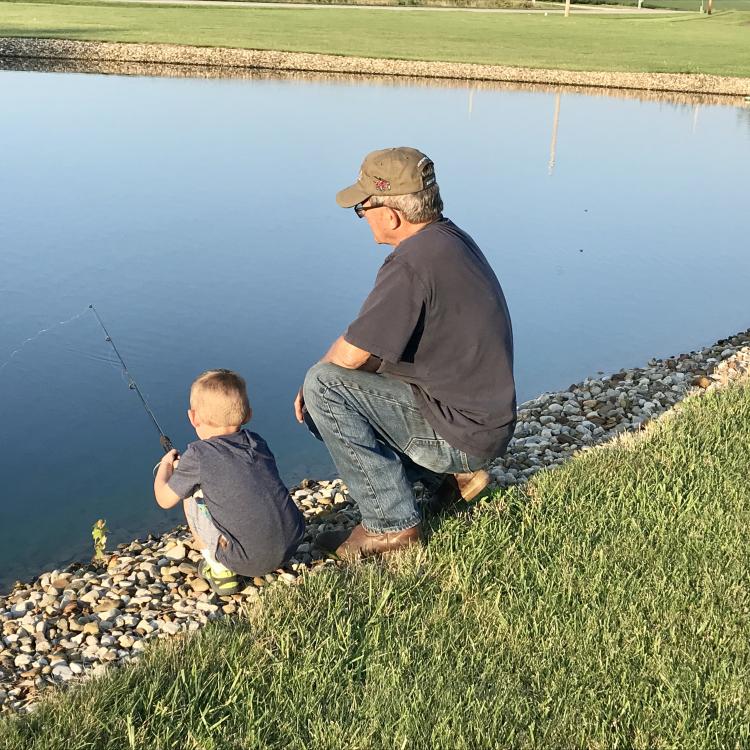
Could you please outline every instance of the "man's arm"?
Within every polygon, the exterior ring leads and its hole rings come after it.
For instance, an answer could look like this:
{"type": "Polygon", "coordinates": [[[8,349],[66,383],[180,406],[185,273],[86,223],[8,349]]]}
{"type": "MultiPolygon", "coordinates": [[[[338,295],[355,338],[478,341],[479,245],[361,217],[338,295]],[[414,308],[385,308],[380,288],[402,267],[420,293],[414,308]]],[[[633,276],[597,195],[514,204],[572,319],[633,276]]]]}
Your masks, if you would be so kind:
{"type": "Polygon", "coordinates": [[[173,507],[182,499],[168,486],[168,482],[174,471],[174,464],[178,455],[176,450],[172,450],[163,457],[159,465],[154,482],[154,492],[157,503],[161,508],[168,509],[173,507]]]}
{"type": "Polygon", "coordinates": [[[329,362],[348,369],[362,369],[373,372],[378,368],[380,360],[369,352],[347,342],[343,336],[339,336],[333,343],[320,362],[329,362]]]}
{"type": "MultiPolygon", "coordinates": [[[[359,369],[370,372],[375,372],[380,365],[381,360],[365,350],[347,342],[343,336],[339,336],[333,343],[325,355],[320,361],[324,363],[332,363],[347,369],[359,369]]],[[[304,405],[303,391],[301,387],[294,402],[295,415],[299,424],[304,421],[303,409],[304,405]]]]}

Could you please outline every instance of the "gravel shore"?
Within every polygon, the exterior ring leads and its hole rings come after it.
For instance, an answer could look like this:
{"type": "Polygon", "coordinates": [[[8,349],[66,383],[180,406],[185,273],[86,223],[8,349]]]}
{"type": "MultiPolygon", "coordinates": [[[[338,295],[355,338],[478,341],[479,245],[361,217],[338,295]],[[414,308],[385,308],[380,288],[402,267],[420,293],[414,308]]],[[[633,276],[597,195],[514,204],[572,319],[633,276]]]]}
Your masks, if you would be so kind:
{"type": "MultiPolygon", "coordinates": [[[[353,526],[359,516],[340,479],[328,481],[305,480],[291,491],[294,500],[306,516],[307,533],[295,556],[284,569],[247,581],[245,589],[235,596],[218,598],[197,574],[198,552],[192,548],[184,526],[162,536],[119,546],[102,564],[73,564],[64,569],[46,572],[30,583],[18,583],[10,594],[0,598],[0,711],[30,711],[43,690],[101,673],[137,658],[149,640],[195,631],[211,619],[232,615],[260,600],[264,586],[292,584],[326,566],[339,564],[314,546],[319,532],[338,526],[353,526]]],[[[606,377],[589,378],[559,393],[546,393],[519,406],[517,430],[506,455],[490,468],[497,488],[522,483],[538,471],[561,464],[576,453],[612,439],[620,433],[636,431],[692,393],[719,388],[750,372],[750,329],[701,350],[666,359],[649,361],[645,367],[624,370],[606,377]]]]}
{"type": "Polygon", "coordinates": [[[228,69],[239,68],[387,76],[398,76],[485,81],[499,81],[538,84],[710,94],[738,97],[750,96],[750,79],[697,74],[640,73],[550,70],[478,64],[395,60],[304,53],[158,44],[110,43],[71,40],[0,37],[0,58],[7,65],[9,60],[65,60],[83,63],[101,61],[124,63],[206,66],[228,69]]]}

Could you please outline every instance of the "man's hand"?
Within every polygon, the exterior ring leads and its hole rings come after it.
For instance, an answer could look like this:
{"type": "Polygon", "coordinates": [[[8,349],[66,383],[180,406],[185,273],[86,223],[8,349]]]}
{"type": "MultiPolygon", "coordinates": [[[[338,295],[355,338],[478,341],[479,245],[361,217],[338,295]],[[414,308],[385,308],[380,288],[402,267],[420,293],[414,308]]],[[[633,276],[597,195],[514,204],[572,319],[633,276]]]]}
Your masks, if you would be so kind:
{"type": "Polygon", "coordinates": [[[296,418],[299,423],[304,423],[304,414],[305,408],[303,392],[303,388],[301,387],[295,399],[294,404],[294,409],[296,418]]]}
{"type": "MultiPolygon", "coordinates": [[[[347,342],[344,337],[340,336],[333,343],[328,351],[320,361],[322,363],[331,363],[347,369],[359,369],[369,372],[376,372],[382,362],[379,358],[366,351],[347,342]]],[[[300,424],[304,422],[305,407],[303,390],[301,387],[294,401],[295,417],[300,424]]]]}

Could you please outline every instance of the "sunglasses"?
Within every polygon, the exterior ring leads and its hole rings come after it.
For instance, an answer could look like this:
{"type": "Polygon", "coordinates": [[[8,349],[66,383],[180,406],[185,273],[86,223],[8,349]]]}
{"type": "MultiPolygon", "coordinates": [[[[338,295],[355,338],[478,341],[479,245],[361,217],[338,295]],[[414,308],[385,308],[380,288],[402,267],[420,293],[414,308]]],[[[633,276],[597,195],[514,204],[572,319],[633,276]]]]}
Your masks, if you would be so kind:
{"type": "Polygon", "coordinates": [[[359,203],[353,207],[353,209],[359,219],[364,218],[366,212],[375,208],[381,207],[379,206],[372,206],[366,207],[361,204],[363,203],[359,203]]]}

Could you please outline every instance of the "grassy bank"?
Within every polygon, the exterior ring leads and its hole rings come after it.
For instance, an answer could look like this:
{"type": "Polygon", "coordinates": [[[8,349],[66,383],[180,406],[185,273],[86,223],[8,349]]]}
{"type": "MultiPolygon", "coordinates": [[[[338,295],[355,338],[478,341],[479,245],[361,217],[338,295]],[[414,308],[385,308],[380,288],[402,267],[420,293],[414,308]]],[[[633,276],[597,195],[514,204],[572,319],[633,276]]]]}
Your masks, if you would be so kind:
{"type": "Polygon", "coordinates": [[[411,12],[407,15],[386,10],[259,8],[224,8],[111,5],[92,3],[68,4],[0,2],[0,36],[28,36],[107,41],[167,43],[295,51],[413,60],[440,60],[575,70],[708,73],[731,76],[750,76],[750,58],[746,53],[750,13],[730,11],[707,17],[696,14],[681,16],[606,16],[583,14],[566,19],[560,15],[411,12]]]}
{"type": "Polygon", "coordinates": [[[0,723],[0,746],[10,749],[233,748],[491,748],[665,748],[746,747],[750,741],[750,571],[747,542],[750,513],[747,472],[750,461],[750,386],[744,385],[694,398],[640,436],[583,453],[559,470],[537,475],[525,489],[509,490],[467,512],[437,523],[428,546],[383,564],[370,563],[309,578],[301,587],[274,591],[250,620],[216,623],[194,639],[153,648],[139,666],[86,685],[42,706],[34,715],[0,723]]]}

